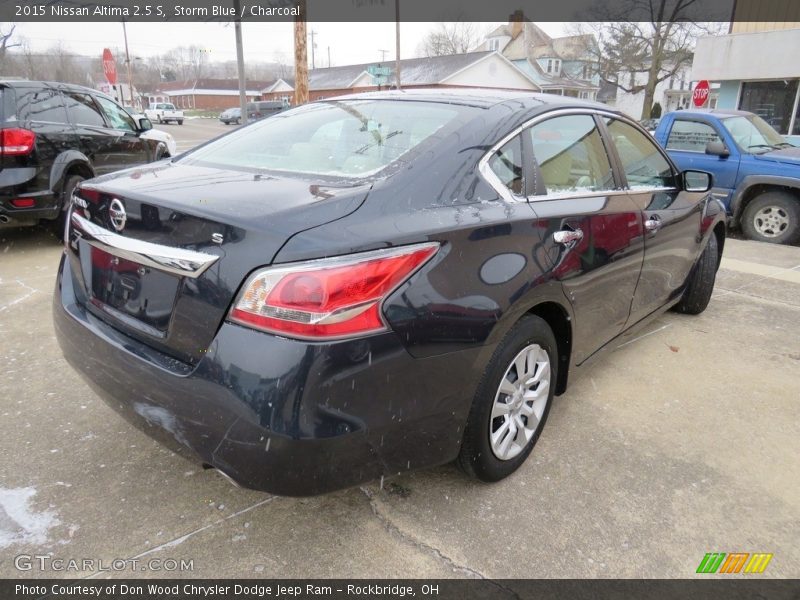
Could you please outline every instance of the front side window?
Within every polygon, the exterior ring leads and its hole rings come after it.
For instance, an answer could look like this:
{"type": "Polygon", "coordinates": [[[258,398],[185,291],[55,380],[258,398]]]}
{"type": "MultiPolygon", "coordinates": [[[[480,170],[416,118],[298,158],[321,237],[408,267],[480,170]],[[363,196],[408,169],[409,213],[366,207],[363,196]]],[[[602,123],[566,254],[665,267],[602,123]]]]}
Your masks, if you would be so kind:
{"type": "Polygon", "coordinates": [[[502,184],[510,190],[513,194],[520,195],[524,195],[524,184],[522,152],[522,140],[520,135],[518,135],[502,146],[491,158],[488,163],[490,168],[498,178],[502,184]]]}
{"type": "Polygon", "coordinates": [[[105,113],[111,123],[113,128],[128,131],[135,131],[136,127],[134,122],[130,115],[121,107],[117,105],[112,101],[101,96],[96,96],[97,99],[105,113]]]}
{"type": "Polygon", "coordinates": [[[675,187],[675,177],[670,164],[652,140],[648,136],[629,124],[613,118],[608,118],[605,123],[617,149],[628,184],[631,189],[675,187]]]}
{"type": "Polygon", "coordinates": [[[107,126],[100,109],[89,94],[69,92],[64,95],[67,111],[71,121],[77,125],[81,125],[101,127],[107,126]]]}
{"type": "Polygon", "coordinates": [[[666,147],[667,149],[688,151],[704,153],[708,143],[722,141],[714,128],[708,124],[695,121],[681,120],[675,120],[673,124],[668,138],[666,147]]]}
{"type": "Polygon", "coordinates": [[[531,137],[534,157],[537,162],[547,193],[586,192],[611,190],[615,188],[613,173],[601,136],[591,115],[570,115],[552,118],[531,127],[526,131],[531,137]]]}
{"type": "Polygon", "coordinates": [[[736,143],[742,151],[755,154],[763,153],[788,144],[766,121],[757,116],[749,117],[737,116],[726,118],[723,122],[736,143]]]}
{"type": "Polygon", "coordinates": [[[242,168],[271,170],[343,177],[363,177],[378,172],[424,142],[445,135],[481,110],[473,107],[425,102],[378,100],[330,100],[310,104],[280,113],[255,125],[236,131],[189,154],[183,159],[188,163],[200,163],[242,168]]]}

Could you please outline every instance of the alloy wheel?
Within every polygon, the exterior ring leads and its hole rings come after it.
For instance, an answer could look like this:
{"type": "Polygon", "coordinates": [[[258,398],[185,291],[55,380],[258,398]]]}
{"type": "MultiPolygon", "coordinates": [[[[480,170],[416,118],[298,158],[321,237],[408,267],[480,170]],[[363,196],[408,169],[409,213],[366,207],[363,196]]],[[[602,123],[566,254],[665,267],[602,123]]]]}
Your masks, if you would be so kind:
{"type": "Polygon", "coordinates": [[[496,393],[489,421],[489,441],[493,453],[499,460],[510,460],[519,455],[526,447],[538,429],[548,401],[551,375],[550,360],[547,352],[539,344],[532,344],[527,346],[518,353],[506,370],[496,393]]]}

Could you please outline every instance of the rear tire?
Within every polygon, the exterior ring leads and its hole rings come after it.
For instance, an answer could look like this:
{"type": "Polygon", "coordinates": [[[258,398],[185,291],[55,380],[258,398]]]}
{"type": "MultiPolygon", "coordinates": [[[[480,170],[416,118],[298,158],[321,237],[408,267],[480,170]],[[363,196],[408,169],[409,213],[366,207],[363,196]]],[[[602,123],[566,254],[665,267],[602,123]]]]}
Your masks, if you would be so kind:
{"type": "Polygon", "coordinates": [[[781,191],[772,191],[761,194],[748,203],[744,212],[741,225],[743,232],[748,239],[770,243],[781,244],[792,244],[800,240],[800,200],[795,196],[789,193],[781,191]]]}
{"type": "Polygon", "coordinates": [[[177,121],[178,125],[182,125],[183,124],[183,120],[179,120],[177,121]]]}
{"type": "Polygon", "coordinates": [[[86,179],[79,175],[70,175],[63,185],[61,197],[61,209],[58,216],[51,224],[53,231],[60,239],[63,238],[66,226],[66,218],[70,204],[72,194],[76,186],[86,179]]]}
{"type": "Polygon", "coordinates": [[[719,261],[717,236],[712,232],[706,246],[690,274],[687,281],[687,286],[681,299],[673,308],[676,312],[695,315],[702,313],[708,305],[713,291],[719,261]]]}
{"type": "Polygon", "coordinates": [[[467,422],[457,463],[469,475],[485,482],[494,482],[507,477],[519,468],[531,452],[545,424],[551,406],[557,379],[558,357],[556,340],[548,324],[540,317],[528,315],[521,319],[499,344],[486,369],[476,392],[467,422]]]}

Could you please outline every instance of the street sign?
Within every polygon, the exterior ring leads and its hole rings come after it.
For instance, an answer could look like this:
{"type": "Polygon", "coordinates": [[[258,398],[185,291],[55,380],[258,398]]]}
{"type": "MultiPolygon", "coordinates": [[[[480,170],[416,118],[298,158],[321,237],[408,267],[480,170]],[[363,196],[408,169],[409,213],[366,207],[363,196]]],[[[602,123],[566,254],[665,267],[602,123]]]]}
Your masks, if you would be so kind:
{"type": "Polygon", "coordinates": [[[371,75],[372,79],[374,85],[385,85],[388,81],[390,73],[390,68],[377,65],[371,65],[367,67],[367,72],[371,75]]]}
{"type": "Polygon", "coordinates": [[[113,56],[110,50],[107,48],[103,50],[102,60],[104,73],[107,80],[110,85],[115,86],[117,81],[117,75],[115,61],[113,56]]]}
{"type": "Polygon", "coordinates": [[[708,100],[710,92],[710,86],[708,80],[701,80],[696,85],[692,95],[692,100],[695,107],[700,108],[704,106],[708,100]]]}

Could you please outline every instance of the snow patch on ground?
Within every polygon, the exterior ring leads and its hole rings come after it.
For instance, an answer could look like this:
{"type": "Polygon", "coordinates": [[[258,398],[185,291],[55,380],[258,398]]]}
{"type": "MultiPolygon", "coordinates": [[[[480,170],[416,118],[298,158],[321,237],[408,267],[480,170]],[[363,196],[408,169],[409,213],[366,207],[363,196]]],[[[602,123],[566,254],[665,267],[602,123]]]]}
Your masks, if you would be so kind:
{"type": "Polygon", "coordinates": [[[32,498],[38,493],[33,487],[7,489],[0,487],[0,549],[16,544],[31,544],[40,545],[47,542],[49,530],[61,523],[54,513],[49,511],[35,512],[30,506],[32,498]]]}

